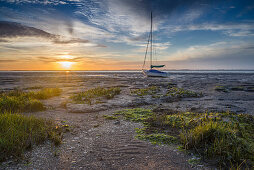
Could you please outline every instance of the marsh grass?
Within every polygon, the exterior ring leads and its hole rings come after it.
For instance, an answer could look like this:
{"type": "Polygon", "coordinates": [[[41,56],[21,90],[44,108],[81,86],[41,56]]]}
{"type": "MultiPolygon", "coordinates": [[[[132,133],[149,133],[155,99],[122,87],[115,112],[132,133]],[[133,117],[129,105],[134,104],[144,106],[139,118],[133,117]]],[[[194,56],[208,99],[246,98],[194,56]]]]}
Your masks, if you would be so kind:
{"type": "Polygon", "coordinates": [[[55,96],[59,96],[61,94],[62,90],[59,88],[44,88],[38,91],[31,91],[27,93],[28,96],[35,99],[47,99],[51,98],[55,96]]]}
{"type": "Polygon", "coordinates": [[[231,90],[236,91],[244,91],[246,89],[242,86],[234,86],[230,88],[231,90]]]}
{"type": "Polygon", "coordinates": [[[23,96],[11,96],[5,95],[0,97],[0,112],[21,112],[25,111],[30,112],[41,111],[45,110],[45,108],[43,104],[38,100],[23,96]]]}
{"type": "Polygon", "coordinates": [[[139,128],[136,132],[138,133],[135,137],[141,140],[145,140],[149,141],[153,144],[169,144],[169,145],[173,143],[176,143],[177,142],[177,138],[173,136],[162,133],[155,133],[149,134],[139,133],[137,132],[140,132],[139,128]]]}
{"type": "Polygon", "coordinates": [[[48,139],[52,141],[55,145],[59,145],[61,143],[62,135],[62,128],[60,128],[54,123],[52,121],[41,118],[36,118],[33,116],[26,116],[19,114],[14,114],[5,112],[0,114],[0,154],[0,161],[4,161],[11,156],[16,158],[20,157],[25,150],[30,148],[33,146],[41,143],[48,139]]]}
{"type": "Polygon", "coordinates": [[[193,97],[201,97],[202,95],[202,93],[198,93],[193,91],[183,89],[183,88],[182,88],[173,87],[169,88],[166,94],[166,96],[168,96],[178,98],[193,97]]]}
{"type": "Polygon", "coordinates": [[[91,104],[89,105],[96,103],[101,103],[100,98],[107,99],[111,99],[115,97],[113,96],[120,94],[121,90],[119,87],[114,87],[108,88],[98,87],[82,92],[81,92],[72,96],[71,97],[72,100],[77,103],[82,103],[91,104]]]}
{"type": "Polygon", "coordinates": [[[127,109],[116,113],[117,115],[121,115],[128,120],[142,122],[144,126],[144,128],[136,130],[138,139],[148,140],[153,143],[162,144],[160,143],[167,144],[176,143],[181,144],[184,149],[191,151],[199,155],[204,160],[209,160],[216,164],[219,167],[229,168],[242,167],[252,167],[254,164],[254,117],[246,114],[236,114],[227,112],[225,113],[201,113],[181,112],[159,113],[154,113],[148,109],[137,108],[135,109],[127,109]]]}
{"type": "Polygon", "coordinates": [[[227,87],[223,86],[215,86],[214,90],[218,91],[227,92],[225,93],[229,92],[229,89],[227,87]]]}
{"type": "Polygon", "coordinates": [[[153,95],[155,94],[160,90],[159,87],[155,86],[151,86],[151,87],[144,88],[132,90],[131,93],[132,94],[138,95],[138,96],[153,95]]]}
{"type": "Polygon", "coordinates": [[[43,104],[37,99],[46,99],[50,98],[54,96],[57,96],[61,94],[61,89],[57,88],[46,88],[36,91],[29,91],[15,90],[7,92],[4,92],[0,93],[0,112],[6,112],[4,111],[11,112],[30,112],[46,110],[43,104]]]}
{"type": "Polygon", "coordinates": [[[252,92],[254,91],[254,87],[250,86],[242,86],[238,85],[240,86],[215,86],[214,90],[215,89],[216,91],[223,92],[227,92],[225,93],[229,92],[234,91],[239,91],[252,92]]]}
{"type": "Polygon", "coordinates": [[[164,96],[168,96],[173,98],[177,98],[194,97],[200,97],[204,94],[200,93],[198,93],[193,91],[182,89],[184,88],[180,88],[173,86],[169,85],[167,89],[166,94],[158,94],[163,92],[161,90],[159,87],[155,86],[148,87],[146,88],[136,89],[131,91],[131,94],[134,94],[139,96],[143,96],[150,95],[154,98],[159,98],[164,96]]]}
{"type": "Polygon", "coordinates": [[[25,90],[32,90],[39,89],[43,89],[43,86],[30,86],[32,87],[27,87],[23,89],[25,90]]]}
{"type": "Polygon", "coordinates": [[[140,122],[144,121],[148,118],[153,114],[151,110],[149,109],[137,108],[133,108],[135,109],[126,109],[119,111],[113,114],[115,115],[119,115],[123,116],[126,120],[132,120],[130,121],[140,122]]]}
{"type": "Polygon", "coordinates": [[[115,116],[103,115],[104,118],[108,120],[114,120],[119,118],[115,116]]]}

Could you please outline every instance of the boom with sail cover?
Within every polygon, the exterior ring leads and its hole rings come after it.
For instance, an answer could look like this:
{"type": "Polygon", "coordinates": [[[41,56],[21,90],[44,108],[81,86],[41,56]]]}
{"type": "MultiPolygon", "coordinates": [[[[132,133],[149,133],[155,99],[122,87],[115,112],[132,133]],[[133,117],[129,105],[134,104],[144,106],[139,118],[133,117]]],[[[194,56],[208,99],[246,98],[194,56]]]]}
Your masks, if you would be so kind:
{"type": "Polygon", "coordinates": [[[164,65],[151,65],[151,68],[160,68],[166,66],[164,65]]]}

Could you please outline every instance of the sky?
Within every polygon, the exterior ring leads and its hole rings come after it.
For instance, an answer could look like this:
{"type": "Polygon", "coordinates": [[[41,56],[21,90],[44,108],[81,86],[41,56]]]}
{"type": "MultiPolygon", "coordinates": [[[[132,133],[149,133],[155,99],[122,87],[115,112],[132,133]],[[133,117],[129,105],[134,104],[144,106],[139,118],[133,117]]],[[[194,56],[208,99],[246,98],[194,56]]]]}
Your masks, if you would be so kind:
{"type": "Polygon", "coordinates": [[[0,0],[0,70],[141,70],[150,29],[150,13],[153,12],[153,24],[154,64],[166,64],[165,68],[170,70],[177,69],[208,70],[223,69],[254,69],[254,0],[248,0],[126,0],[4,0],[0,0]]]}

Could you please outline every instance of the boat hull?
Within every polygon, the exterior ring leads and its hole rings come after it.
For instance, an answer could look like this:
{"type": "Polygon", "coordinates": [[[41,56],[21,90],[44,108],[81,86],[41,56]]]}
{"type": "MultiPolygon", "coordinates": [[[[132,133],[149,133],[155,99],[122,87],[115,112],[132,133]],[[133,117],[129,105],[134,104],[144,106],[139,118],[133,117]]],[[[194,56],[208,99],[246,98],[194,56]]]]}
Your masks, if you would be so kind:
{"type": "Polygon", "coordinates": [[[168,73],[156,70],[143,70],[143,74],[148,77],[168,77],[169,76],[168,73]]]}

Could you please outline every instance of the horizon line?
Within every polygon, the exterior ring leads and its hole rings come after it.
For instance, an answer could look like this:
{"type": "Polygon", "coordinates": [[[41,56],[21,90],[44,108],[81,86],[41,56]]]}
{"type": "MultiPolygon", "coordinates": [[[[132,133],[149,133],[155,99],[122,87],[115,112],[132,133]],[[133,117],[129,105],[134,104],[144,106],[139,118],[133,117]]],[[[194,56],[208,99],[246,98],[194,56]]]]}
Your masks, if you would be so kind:
{"type": "MultiPolygon", "coordinates": [[[[254,71],[254,69],[164,69],[166,70],[162,70],[165,71],[254,71]]],[[[0,70],[1,71],[29,71],[27,72],[32,71],[60,71],[58,72],[64,71],[62,72],[67,71],[75,71],[73,72],[78,71],[141,71],[143,70],[135,69],[123,69],[121,70],[0,70]]]]}

